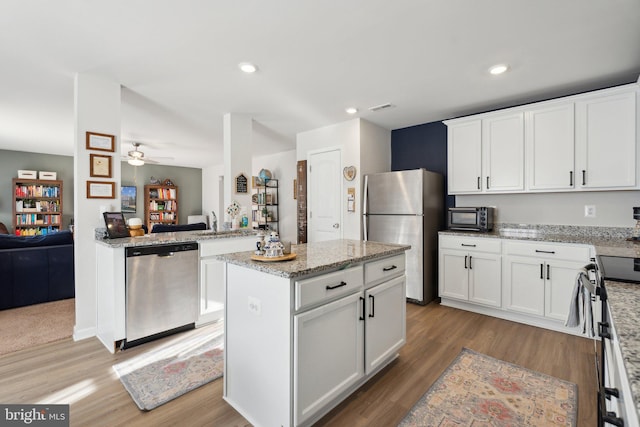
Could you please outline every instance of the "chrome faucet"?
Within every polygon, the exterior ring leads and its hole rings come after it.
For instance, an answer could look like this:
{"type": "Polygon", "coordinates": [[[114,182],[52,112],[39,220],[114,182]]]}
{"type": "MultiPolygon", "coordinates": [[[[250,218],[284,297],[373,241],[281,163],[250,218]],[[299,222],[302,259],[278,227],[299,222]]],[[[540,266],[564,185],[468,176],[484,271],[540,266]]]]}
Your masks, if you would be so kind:
{"type": "Polygon", "coordinates": [[[217,232],[217,217],[214,211],[211,211],[212,217],[211,225],[211,229],[215,232],[217,232]]]}

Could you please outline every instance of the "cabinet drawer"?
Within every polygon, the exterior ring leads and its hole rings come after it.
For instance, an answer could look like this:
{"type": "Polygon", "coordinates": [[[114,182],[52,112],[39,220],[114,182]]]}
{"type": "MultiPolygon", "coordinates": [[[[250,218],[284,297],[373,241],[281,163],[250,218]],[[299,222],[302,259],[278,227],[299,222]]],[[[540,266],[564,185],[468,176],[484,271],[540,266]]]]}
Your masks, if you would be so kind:
{"type": "Polygon", "coordinates": [[[501,253],[501,239],[468,237],[462,236],[439,235],[440,243],[440,248],[483,252],[496,253],[501,253]]]}
{"type": "Polygon", "coordinates": [[[401,254],[365,264],[364,269],[364,279],[366,284],[369,285],[375,284],[404,274],[405,270],[405,255],[401,254]]]}
{"type": "Polygon", "coordinates": [[[325,302],[328,302],[338,297],[352,293],[362,289],[363,285],[363,266],[357,266],[348,269],[322,275],[306,279],[299,280],[295,282],[295,310],[299,310],[303,308],[325,302]]]}
{"type": "Polygon", "coordinates": [[[555,259],[571,260],[583,262],[588,262],[590,255],[590,250],[588,246],[574,245],[565,245],[554,243],[508,241],[504,243],[504,251],[505,255],[517,255],[542,258],[555,259]]]}

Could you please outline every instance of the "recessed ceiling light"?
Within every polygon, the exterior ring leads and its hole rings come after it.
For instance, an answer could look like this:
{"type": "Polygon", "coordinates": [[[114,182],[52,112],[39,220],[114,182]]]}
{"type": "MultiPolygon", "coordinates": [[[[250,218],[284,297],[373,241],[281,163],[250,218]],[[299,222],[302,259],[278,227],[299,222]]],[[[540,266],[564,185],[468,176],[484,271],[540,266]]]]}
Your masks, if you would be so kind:
{"type": "Polygon", "coordinates": [[[257,66],[251,63],[247,62],[243,62],[239,64],[238,65],[240,69],[240,70],[248,74],[253,73],[257,71],[257,66]]]}
{"type": "Polygon", "coordinates": [[[498,64],[489,68],[489,72],[493,75],[497,75],[501,74],[505,72],[510,68],[507,64],[498,64]]]}
{"type": "Polygon", "coordinates": [[[348,107],[350,108],[346,108],[345,111],[349,114],[354,114],[358,112],[358,109],[354,107],[348,107]]]}

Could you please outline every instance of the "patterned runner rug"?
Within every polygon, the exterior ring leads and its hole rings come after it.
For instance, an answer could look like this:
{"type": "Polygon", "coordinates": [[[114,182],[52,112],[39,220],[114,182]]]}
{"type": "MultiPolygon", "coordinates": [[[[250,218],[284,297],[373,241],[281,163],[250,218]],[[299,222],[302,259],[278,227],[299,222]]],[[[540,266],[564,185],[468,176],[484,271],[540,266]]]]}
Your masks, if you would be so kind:
{"type": "Polygon", "coordinates": [[[207,333],[186,333],[186,338],[181,338],[113,366],[121,381],[139,408],[146,411],[151,410],[169,401],[222,376],[224,359],[223,352],[224,343],[222,321],[214,328],[206,328],[207,333]]]}
{"type": "Polygon", "coordinates": [[[440,427],[461,426],[575,426],[577,419],[577,386],[572,383],[540,373],[469,350],[464,348],[458,356],[414,406],[398,426],[404,427],[417,426],[436,426],[440,427]]]}

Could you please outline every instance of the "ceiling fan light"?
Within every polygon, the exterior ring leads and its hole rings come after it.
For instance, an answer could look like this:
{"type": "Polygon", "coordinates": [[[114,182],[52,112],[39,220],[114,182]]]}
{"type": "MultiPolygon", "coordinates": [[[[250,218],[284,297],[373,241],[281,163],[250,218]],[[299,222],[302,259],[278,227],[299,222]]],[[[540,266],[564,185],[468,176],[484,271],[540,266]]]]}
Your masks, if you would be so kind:
{"type": "Polygon", "coordinates": [[[140,158],[130,158],[132,159],[128,159],[128,164],[129,164],[133,166],[140,166],[144,165],[144,161],[140,158]]]}

